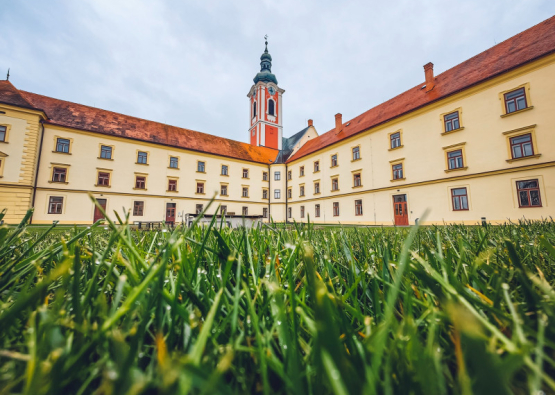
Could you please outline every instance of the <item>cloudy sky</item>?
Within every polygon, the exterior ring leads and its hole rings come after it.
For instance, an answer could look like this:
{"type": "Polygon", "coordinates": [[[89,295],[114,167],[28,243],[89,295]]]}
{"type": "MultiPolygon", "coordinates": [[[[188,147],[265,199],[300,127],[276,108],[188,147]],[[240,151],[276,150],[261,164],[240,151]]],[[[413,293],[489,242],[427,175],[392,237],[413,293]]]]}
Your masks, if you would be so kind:
{"type": "Polygon", "coordinates": [[[333,128],[335,113],[341,112],[345,121],[424,81],[423,64],[432,61],[437,74],[522,31],[554,15],[555,0],[462,0],[458,1],[408,0],[373,1],[283,0],[232,1],[122,0],[40,0],[18,1],[0,0],[0,79],[11,67],[11,82],[20,89],[243,141],[248,139],[248,101],[246,95],[259,68],[259,58],[264,49],[263,36],[269,34],[269,50],[274,60],[272,68],[284,93],[284,136],[290,136],[305,126],[307,119],[313,118],[319,133],[333,128]]]}

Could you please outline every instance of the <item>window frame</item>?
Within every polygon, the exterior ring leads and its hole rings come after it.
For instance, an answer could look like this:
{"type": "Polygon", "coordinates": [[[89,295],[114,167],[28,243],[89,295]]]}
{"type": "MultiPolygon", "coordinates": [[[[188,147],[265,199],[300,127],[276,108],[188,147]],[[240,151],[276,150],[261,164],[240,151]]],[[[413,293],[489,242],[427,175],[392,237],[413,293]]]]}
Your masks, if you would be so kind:
{"type": "Polygon", "coordinates": [[[54,136],[54,150],[51,152],[56,153],[63,154],[67,154],[71,155],[72,153],[72,147],[73,139],[71,138],[58,136],[54,136]],[[59,151],[58,148],[58,141],[61,140],[67,140],[68,142],[68,151],[59,151]]]}
{"type": "Polygon", "coordinates": [[[133,201],[133,210],[132,215],[135,216],[144,216],[144,201],[133,201]],[[138,208],[137,203],[141,203],[140,208],[140,215],[137,210],[138,208]]]}
{"type": "Polygon", "coordinates": [[[249,198],[249,186],[242,186],[241,195],[242,198],[249,198]],[[246,190],[246,195],[245,193],[246,190]]]}
{"type": "Polygon", "coordinates": [[[304,218],[305,216],[305,207],[306,206],[302,205],[300,207],[300,218],[304,218]]]}
{"type": "Polygon", "coordinates": [[[352,188],[359,188],[363,186],[362,183],[362,172],[359,170],[352,172],[353,180],[353,184],[352,188]],[[357,186],[357,175],[358,176],[358,180],[359,182],[357,186]]]}
{"type": "Polygon", "coordinates": [[[69,166],[60,165],[56,164],[53,164],[51,172],[51,176],[50,181],[51,183],[55,183],[68,184],[69,174],[69,166]],[[61,174],[63,173],[64,175],[64,180],[55,180],[56,174],[61,174]],[[58,173],[56,172],[57,168],[59,170],[63,170],[63,172],[58,173]]]}
{"type": "Polygon", "coordinates": [[[276,104],[275,100],[271,97],[268,99],[267,114],[274,117],[276,116],[276,104]],[[272,110],[274,111],[270,112],[270,102],[272,102],[272,106],[273,106],[272,110]]]}
{"type": "Polygon", "coordinates": [[[112,176],[112,170],[110,169],[105,169],[97,168],[97,173],[96,178],[97,182],[96,182],[95,186],[98,187],[110,188],[112,179],[111,174],[112,176]],[[100,181],[101,177],[99,176],[102,174],[107,174],[108,176],[108,183],[106,184],[101,184],[100,181]]]}
{"type": "Polygon", "coordinates": [[[141,165],[149,165],[149,153],[148,151],[136,150],[136,164],[141,165]],[[146,154],[146,162],[144,163],[139,161],[139,159],[142,155],[140,154],[146,154]]]}
{"type": "Polygon", "coordinates": [[[391,151],[403,148],[403,129],[399,129],[392,132],[388,133],[388,151],[391,151]],[[392,136],[396,134],[399,133],[399,145],[394,147],[392,145],[393,140],[392,136]]]}
{"type": "Polygon", "coordinates": [[[338,158],[338,154],[336,153],[330,155],[330,168],[334,168],[339,166],[338,158]]]}
{"type": "Polygon", "coordinates": [[[287,197],[288,199],[292,199],[292,187],[288,187],[287,190],[287,197]]]}
{"type": "Polygon", "coordinates": [[[288,170],[287,173],[287,179],[288,181],[292,180],[292,170],[288,170]]]}
{"type": "Polygon", "coordinates": [[[300,186],[299,184],[299,197],[304,197],[305,195],[305,184],[301,184],[300,186]]]}
{"type": "Polygon", "coordinates": [[[280,181],[281,179],[281,171],[274,171],[274,180],[276,181],[280,181]]]}
{"type": "Polygon", "coordinates": [[[321,213],[321,208],[320,204],[315,204],[315,217],[319,218],[321,213]]]}
{"type": "Polygon", "coordinates": [[[147,175],[145,174],[137,174],[136,172],[135,176],[135,180],[134,185],[136,186],[132,189],[137,190],[147,190],[147,175]],[[144,188],[141,188],[137,186],[138,184],[139,178],[143,178],[144,186],[144,188]]]}
{"type": "Polygon", "coordinates": [[[540,177],[535,178],[531,178],[515,180],[518,208],[539,208],[543,207],[541,196],[541,184],[540,177]],[[531,182],[534,181],[537,183],[537,187],[533,188],[519,188],[519,183],[527,182],[531,182]],[[539,205],[531,205],[532,201],[530,191],[537,191],[538,195],[539,205]],[[528,197],[529,205],[522,205],[521,196],[521,191],[526,192],[528,197]]]}
{"type": "Polygon", "coordinates": [[[469,211],[470,209],[469,198],[468,187],[466,186],[460,186],[458,187],[454,187],[450,188],[451,204],[452,211],[469,211]],[[456,195],[454,194],[456,190],[461,190],[464,189],[465,193],[462,195],[456,195]],[[463,208],[463,204],[462,197],[466,198],[466,208],[463,208]],[[455,200],[456,201],[458,201],[459,207],[460,208],[456,208],[455,200]]]}
{"type": "Polygon", "coordinates": [[[48,197],[47,214],[57,215],[61,215],[64,214],[65,204],[65,197],[63,196],[57,196],[49,195],[48,197]],[[52,204],[54,203],[59,206],[59,210],[52,210],[52,204]],[[61,199],[61,201],[57,202],[53,202],[53,199],[61,199]]]}
{"type": "Polygon", "coordinates": [[[527,82],[522,84],[503,91],[498,93],[501,107],[501,113],[500,117],[503,118],[526,111],[534,108],[531,98],[530,89],[530,84],[531,83],[527,82]],[[505,99],[506,95],[516,91],[523,88],[524,89],[526,106],[525,108],[511,112],[507,112],[507,108],[505,99]]]}
{"type": "Polygon", "coordinates": [[[391,178],[390,182],[396,182],[406,180],[406,176],[404,162],[405,158],[402,158],[390,161],[390,169],[391,173],[390,174],[391,178]],[[398,178],[395,178],[395,171],[399,171],[393,167],[400,165],[401,165],[401,167],[402,177],[398,178]]]}
{"type": "Polygon", "coordinates": [[[360,144],[350,148],[352,149],[351,150],[352,158],[351,162],[357,161],[362,159],[361,156],[361,148],[360,144]],[[355,154],[356,151],[356,156],[355,154]]]}
{"type": "Polygon", "coordinates": [[[320,161],[318,160],[313,162],[313,173],[318,173],[320,170],[320,161]]]}
{"type": "Polygon", "coordinates": [[[196,185],[195,188],[195,194],[200,195],[205,195],[205,181],[203,180],[195,180],[196,185]]]}
{"type": "Polygon", "coordinates": [[[279,189],[274,189],[274,199],[281,199],[281,190],[279,189]]]}
{"type": "Polygon", "coordinates": [[[510,114],[526,109],[528,105],[526,98],[526,91],[524,87],[521,87],[509,92],[503,94],[504,105],[505,109],[505,114],[510,114]],[[524,107],[518,108],[520,99],[524,99],[524,107]],[[515,109],[510,112],[509,104],[513,104],[515,109]],[[512,94],[517,94],[519,95],[511,98],[507,97],[512,94]]]}
{"type": "Polygon", "coordinates": [[[262,174],[262,181],[269,181],[269,176],[268,172],[264,171],[262,174]]]}
{"type": "Polygon", "coordinates": [[[220,186],[220,196],[229,196],[228,185],[227,183],[221,183],[220,186]],[[225,193],[226,194],[222,193],[225,187],[225,193]]]}
{"type": "Polygon", "coordinates": [[[262,199],[267,200],[269,199],[269,192],[267,188],[263,188],[262,191],[262,199]]]}
{"type": "Polygon", "coordinates": [[[197,173],[201,173],[205,174],[206,172],[206,161],[203,161],[197,160],[197,167],[196,171],[197,173]],[[201,168],[201,163],[202,165],[202,170],[200,170],[201,168]]]}
{"type": "Polygon", "coordinates": [[[355,202],[355,216],[362,216],[363,214],[362,199],[355,199],[354,204],[355,202]]]}
{"type": "Polygon", "coordinates": [[[109,160],[113,161],[114,159],[114,146],[100,143],[100,145],[99,143],[100,149],[98,159],[105,160],[109,160]],[[110,150],[110,157],[103,157],[104,148],[109,148],[110,150]]]}
{"type": "Polygon", "coordinates": [[[262,216],[264,218],[268,218],[268,207],[263,207],[263,211],[262,216]]]}
{"type": "Polygon", "coordinates": [[[339,187],[339,176],[336,175],[331,177],[331,192],[336,192],[340,190],[339,187]],[[336,188],[333,187],[335,186],[336,188]]]}
{"type": "Polygon", "coordinates": [[[460,131],[464,130],[463,117],[463,112],[462,107],[458,107],[453,109],[453,108],[446,112],[442,113],[439,115],[439,119],[441,123],[441,134],[442,136],[454,133],[460,131]],[[447,131],[446,126],[446,120],[444,118],[454,113],[458,113],[458,119],[459,127],[456,129],[451,130],[447,131]]]}
{"type": "Polygon", "coordinates": [[[242,171],[242,179],[247,179],[251,178],[249,176],[249,169],[247,168],[243,168],[242,171]]]}
{"type": "Polygon", "coordinates": [[[9,138],[11,126],[11,124],[0,124],[0,127],[4,127],[5,129],[3,133],[4,133],[4,139],[2,140],[0,140],[0,143],[9,143],[9,138]]]}
{"type": "Polygon", "coordinates": [[[503,132],[503,135],[505,135],[507,144],[507,157],[506,162],[511,163],[517,161],[539,158],[542,154],[540,152],[536,137],[535,129],[536,125],[532,125],[519,128],[503,132]],[[512,139],[520,137],[526,135],[530,135],[531,141],[532,150],[533,154],[528,156],[516,157],[518,158],[513,157],[512,139]]]}
{"type": "Polygon", "coordinates": [[[304,165],[302,166],[300,166],[299,169],[299,177],[304,177],[305,174],[304,169],[305,169],[304,165]]]}
{"type": "Polygon", "coordinates": [[[165,192],[169,192],[178,193],[178,178],[176,177],[168,177],[167,180],[167,191],[165,192]],[[174,189],[171,189],[171,185],[174,185],[174,189]]]}
{"type": "Polygon", "coordinates": [[[246,216],[250,215],[248,213],[248,206],[242,206],[242,216],[246,216]]]}
{"type": "Polygon", "coordinates": [[[169,155],[169,157],[168,168],[171,169],[179,170],[179,159],[181,159],[177,156],[169,155]],[[172,166],[173,159],[175,159],[176,163],[176,167],[172,166]]]}
{"type": "Polygon", "coordinates": [[[196,203],[195,206],[195,214],[198,215],[202,213],[204,209],[204,205],[201,203],[196,203]]]}
{"type": "Polygon", "coordinates": [[[333,217],[337,217],[340,216],[340,209],[339,202],[334,202],[332,203],[333,211],[333,217]]]}
{"type": "MultiPolygon", "coordinates": [[[[229,165],[225,164],[221,164],[221,168],[220,173],[221,176],[229,176],[229,165]],[[225,174],[224,171],[224,167],[225,169],[225,174]]],[[[197,169],[198,171],[198,168],[197,169]]]]}
{"type": "Polygon", "coordinates": [[[314,193],[312,194],[317,195],[321,193],[320,186],[320,181],[318,180],[316,181],[314,181],[314,193]]]}

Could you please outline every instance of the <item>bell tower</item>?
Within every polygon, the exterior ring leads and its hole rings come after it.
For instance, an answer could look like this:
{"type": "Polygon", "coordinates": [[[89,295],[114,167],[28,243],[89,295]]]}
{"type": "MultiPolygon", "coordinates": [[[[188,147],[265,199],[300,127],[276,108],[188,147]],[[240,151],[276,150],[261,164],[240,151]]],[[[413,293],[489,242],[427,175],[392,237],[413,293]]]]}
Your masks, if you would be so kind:
{"type": "Polygon", "coordinates": [[[282,148],[282,95],[285,91],[278,87],[278,83],[275,75],[271,73],[272,58],[268,51],[267,44],[268,46],[267,37],[266,35],[265,50],[260,59],[260,64],[261,68],[253,80],[254,84],[251,88],[247,96],[249,98],[250,108],[249,112],[250,116],[249,139],[250,144],[258,146],[264,146],[281,150],[282,148]]]}

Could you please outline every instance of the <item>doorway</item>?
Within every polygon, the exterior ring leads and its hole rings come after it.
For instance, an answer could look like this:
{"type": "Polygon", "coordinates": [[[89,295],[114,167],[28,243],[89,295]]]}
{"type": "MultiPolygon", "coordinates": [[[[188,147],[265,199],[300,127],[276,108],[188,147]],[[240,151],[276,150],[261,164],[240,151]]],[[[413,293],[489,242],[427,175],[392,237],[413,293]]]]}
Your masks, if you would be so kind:
{"type": "MultiPolygon", "coordinates": [[[[105,218],[105,217],[97,206],[95,205],[93,221],[93,223],[101,219],[105,218]]],[[[98,204],[101,206],[105,213],[107,204],[107,199],[97,199],[98,204]]]]}
{"type": "Polygon", "coordinates": [[[166,218],[165,222],[168,224],[172,224],[172,226],[175,222],[176,208],[176,203],[167,203],[166,206],[166,218]]]}
{"type": "Polygon", "coordinates": [[[408,226],[409,224],[407,206],[407,199],[405,194],[400,195],[393,195],[394,215],[395,226],[408,226]]]}

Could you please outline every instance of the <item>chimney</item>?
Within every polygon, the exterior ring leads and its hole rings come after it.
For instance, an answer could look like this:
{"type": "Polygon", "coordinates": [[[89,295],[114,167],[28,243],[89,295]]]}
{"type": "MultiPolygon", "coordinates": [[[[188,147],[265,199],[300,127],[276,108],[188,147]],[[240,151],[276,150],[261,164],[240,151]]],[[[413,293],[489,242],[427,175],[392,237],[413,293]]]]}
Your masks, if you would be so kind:
{"type": "Polygon", "coordinates": [[[308,121],[308,126],[311,127],[313,126],[313,121],[314,120],[310,119],[308,121]]]}
{"type": "Polygon", "coordinates": [[[342,127],[342,115],[341,113],[337,113],[335,116],[335,125],[336,133],[338,133],[341,131],[342,127]]]}
{"type": "Polygon", "coordinates": [[[426,84],[426,92],[427,92],[431,91],[434,87],[435,86],[435,82],[433,70],[433,63],[430,62],[423,66],[424,67],[426,84]]]}

